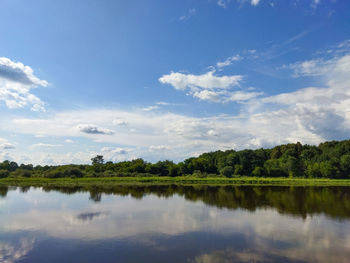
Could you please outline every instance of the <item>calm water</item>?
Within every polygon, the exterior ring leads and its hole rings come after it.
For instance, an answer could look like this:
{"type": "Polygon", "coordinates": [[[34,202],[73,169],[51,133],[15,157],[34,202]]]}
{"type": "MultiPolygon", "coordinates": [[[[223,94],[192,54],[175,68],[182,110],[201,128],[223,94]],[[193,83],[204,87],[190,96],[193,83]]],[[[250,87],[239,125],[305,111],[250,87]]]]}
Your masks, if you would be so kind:
{"type": "Polygon", "coordinates": [[[0,188],[0,262],[201,262],[206,263],[221,262],[350,262],[350,188],[334,187],[192,187],[166,186],[137,187],[119,187],[107,190],[74,188],[0,188]]]}

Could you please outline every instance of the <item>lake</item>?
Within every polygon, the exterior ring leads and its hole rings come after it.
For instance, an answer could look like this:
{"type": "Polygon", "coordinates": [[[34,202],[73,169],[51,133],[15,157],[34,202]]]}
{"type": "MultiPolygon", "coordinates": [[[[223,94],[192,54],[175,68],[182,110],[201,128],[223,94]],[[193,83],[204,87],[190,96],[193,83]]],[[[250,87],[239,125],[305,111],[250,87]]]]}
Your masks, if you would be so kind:
{"type": "Polygon", "coordinates": [[[168,186],[124,186],[101,189],[92,187],[82,188],[64,188],[0,187],[0,262],[194,262],[198,263],[229,262],[350,262],[350,190],[345,187],[286,187],[218,186],[168,186]]]}

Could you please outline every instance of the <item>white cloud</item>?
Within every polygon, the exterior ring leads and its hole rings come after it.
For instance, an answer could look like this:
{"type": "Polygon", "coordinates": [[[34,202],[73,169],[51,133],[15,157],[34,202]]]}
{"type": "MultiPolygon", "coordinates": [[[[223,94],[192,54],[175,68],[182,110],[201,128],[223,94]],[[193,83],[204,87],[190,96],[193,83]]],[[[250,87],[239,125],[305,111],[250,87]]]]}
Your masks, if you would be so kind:
{"type": "Polygon", "coordinates": [[[311,6],[314,8],[315,8],[320,4],[320,0],[312,0],[312,2],[311,6]]]}
{"type": "Polygon", "coordinates": [[[235,61],[239,61],[239,60],[243,59],[238,53],[237,55],[229,57],[225,60],[221,62],[217,62],[216,66],[218,67],[216,68],[223,69],[221,68],[226,67],[230,65],[235,61]]]}
{"type": "Polygon", "coordinates": [[[117,119],[119,118],[115,119],[112,121],[113,125],[118,126],[126,126],[127,124],[127,122],[125,120],[121,119],[117,119]]]}
{"type": "Polygon", "coordinates": [[[16,148],[15,145],[7,141],[9,140],[2,138],[0,138],[0,161],[5,160],[13,160],[12,153],[13,155],[13,151],[16,148]],[[11,155],[10,153],[11,150],[11,155]]]}
{"type": "Polygon", "coordinates": [[[15,146],[13,144],[6,142],[2,143],[0,143],[0,150],[10,150],[15,149],[15,146]]]}
{"type": "Polygon", "coordinates": [[[104,147],[100,150],[103,152],[112,153],[119,154],[123,154],[121,155],[127,154],[128,150],[126,149],[120,148],[104,147]]]}
{"type": "Polygon", "coordinates": [[[159,81],[164,84],[168,84],[172,85],[175,89],[182,90],[186,90],[187,88],[194,89],[198,88],[207,89],[226,89],[235,86],[239,85],[243,78],[244,77],[240,75],[222,76],[215,76],[213,70],[201,75],[186,74],[175,72],[162,76],[159,81]]]}
{"type": "Polygon", "coordinates": [[[114,131],[105,128],[101,128],[95,125],[91,124],[79,124],[77,127],[79,131],[88,134],[95,134],[110,135],[114,134],[114,131]]]}
{"type": "Polygon", "coordinates": [[[220,7],[225,8],[227,7],[231,0],[218,0],[217,3],[220,7]]]}
{"type": "Polygon", "coordinates": [[[196,9],[194,8],[190,8],[192,9],[189,9],[187,13],[184,15],[183,15],[180,17],[179,18],[180,21],[185,21],[189,19],[195,15],[196,15],[196,9]]]}
{"type": "Polygon", "coordinates": [[[161,102],[156,102],[156,105],[163,106],[180,106],[184,104],[174,103],[167,102],[159,101],[161,102]]]}
{"type": "Polygon", "coordinates": [[[74,141],[70,139],[67,139],[63,142],[68,143],[74,143],[74,141]]]}
{"type": "Polygon", "coordinates": [[[143,111],[152,111],[160,108],[159,107],[158,105],[152,105],[154,106],[150,106],[142,108],[143,111]]]}
{"type": "Polygon", "coordinates": [[[38,143],[36,144],[32,144],[33,147],[39,147],[48,148],[52,148],[63,147],[63,145],[59,144],[52,144],[42,143],[38,143]]]}
{"type": "MultiPolygon", "coordinates": [[[[234,101],[235,96],[231,89],[240,85],[240,83],[243,79],[243,76],[239,75],[221,76],[215,76],[214,71],[210,71],[206,73],[201,75],[185,74],[177,72],[173,72],[167,75],[163,75],[159,80],[162,84],[168,84],[172,85],[175,89],[180,90],[188,90],[188,95],[190,95],[201,100],[205,100],[213,102],[222,103],[232,101],[234,101]]],[[[251,94],[250,97],[254,97],[258,94],[251,94]]]]}
{"type": "Polygon", "coordinates": [[[219,102],[221,101],[220,96],[217,92],[208,90],[203,90],[201,91],[197,91],[193,93],[193,96],[198,98],[202,100],[206,100],[215,102],[219,102]]]}
{"type": "Polygon", "coordinates": [[[168,150],[171,148],[165,145],[151,145],[149,148],[150,151],[161,151],[168,150]]]}
{"type": "Polygon", "coordinates": [[[339,78],[339,74],[346,74],[349,72],[350,64],[350,54],[347,54],[343,56],[337,56],[330,59],[319,58],[311,60],[300,62],[295,63],[286,67],[293,69],[295,77],[307,76],[311,76],[313,77],[317,76],[334,77],[329,75],[337,74],[339,78]]]}
{"type": "Polygon", "coordinates": [[[132,149],[128,148],[112,147],[104,147],[102,148],[101,149],[101,153],[104,157],[105,160],[108,161],[118,162],[123,161],[135,159],[137,158],[136,156],[132,155],[132,149]]]}
{"type": "MultiPolygon", "coordinates": [[[[154,160],[161,159],[167,159],[180,160],[202,152],[220,149],[225,150],[229,148],[241,149],[275,145],[280,143],[300,141],[307,143],[317,143],[325,139],[316,133],[317,131],[308,129],[303,123],[305,116],[303,112],[292,112],[284,110],[250,114],[252,115],[232,116],[227,115],[208,117],[191,117],[183,115],[167,113],[150,113],[141,111],[137,112],[110,110],[90,110],[59,113],[44,120],[28,119],[17,119],[7,122],[6,128],[10,130],[16,129],[17,133],[34,134],[40,131],[50,136],[58,136],[68,137],[85,136],[99,143],[123,145],[128,148],[134,149],[132,155],[154,160]],[[138,133],[132,133],[127,130],[122,130],[108,136],[100,136],[100,134],[90,134],[82,133],[71,127],[76,127],[75,121],[88,119],[100,126],[107,126],[115,116],[122,116],[129,120],[129,126],[137,129],[138,133]],[[149,150],[160,145],[165,145],[173,150],[159,154],[155,151],[148,155],[149,150]],[[295,124],[299,118],[299,125],[295,124]],[[284,131],[283,137],[280,132],[284,131]]],[[[88,162],[96,153],[85,154],[86,149],[82,146],[82,155],[74,158],[88,162]]],[[[51,159],[61,161],[73,162],[71,158],[64,156],[60,157],[57,152],[56,155],[50,155],[51,159]]]]}
{"type": "Polygon", "coordinates": [[[46,80],[41,80],[35,76],[33,70],[28,66],[26,66],[19,62],[15,62],[5,57],[0,57],[0,101],[4,101],[7,107],[11,109],[22,108],[26,106],[30,106],[32,111],[45,111],[45,103],[41,101],[38,97],[31,93],[31,90],[39,86],[45,87],[49,84],[46,80]]]}
{"type": "Polygon", "coordinates": [[[256,6],[259,4],[260,0],[251,0],[251,5],[256,6]]]}

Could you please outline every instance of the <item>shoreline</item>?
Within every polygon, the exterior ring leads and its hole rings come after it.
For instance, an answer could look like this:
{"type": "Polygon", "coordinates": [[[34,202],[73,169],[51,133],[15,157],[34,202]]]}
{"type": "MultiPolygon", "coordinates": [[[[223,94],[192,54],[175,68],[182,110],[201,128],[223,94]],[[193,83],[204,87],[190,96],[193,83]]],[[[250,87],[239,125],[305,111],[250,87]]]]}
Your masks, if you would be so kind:
{"type": "Polygon", "coordinates": [[[6,178],[0,179],[0,186],[57,186],[68,187],[91,186],[102,187],[100,186],[110,187],[124,185],[186,185],[209,185],[256,186],[350,186],[350,179],[316,179],[294,178],[261,178],[251,177],[229,178],[222,178],[218,177],[208,178],[186,177],[115,177],[105,177],[103,178],[74,178],[76,179],[66,178],[53,179],[43,178],[6,178]]]}

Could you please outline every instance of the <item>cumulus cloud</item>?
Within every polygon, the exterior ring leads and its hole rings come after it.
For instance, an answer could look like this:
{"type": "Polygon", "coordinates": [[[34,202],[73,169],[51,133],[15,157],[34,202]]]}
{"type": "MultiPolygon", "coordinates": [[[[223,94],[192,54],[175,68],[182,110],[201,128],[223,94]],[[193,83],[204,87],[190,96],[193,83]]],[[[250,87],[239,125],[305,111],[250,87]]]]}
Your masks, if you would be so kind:
{"type": "Polygon", "coordinates": [[[96,125],[90,124],[79,124],[77,127],[79,131],[88,134],[96,134],[111,135],[115,132],[109,129],[97,127],[96,125]]]}
{"type": "MultiPolygon", "coordinates": [[[[243,79],[243,76],[239,75],[222,76],[218,76],[214,75],[214,71],[210,71],[201,75],[185,74],[177,72],[173,72],[169,74],[164,75],[158,79],[163,84],[168,84],[172,85],[175,89],[179,90],[188,91],[188,95],[190,95],[201,100],[205,100],[219,103],[223,103],[231,101],[235,101],[235,92],[232,92],[232,88],[238,87],[243,79]]],[[[252,98],[258,96],[258,93],[251,93],[248,97],[252,98]]]]}
{"type": "Polygon", "coordinates": [[[45,104],[38,97],[31,93],[31,90],[39,86],[45,87],[48,85],[48,81],[42,80],[35,76],[33,70],[28,66],[26,66],[20,62],[15,62],[5,57],[0,57],[0,101],[5,102],[6,106],[11,109],[22,108],[26,106],[30,106],[32,111],[45,111],[45,104]]]}
{"type": "Polygon", "coordinates": [[[297,77],[309,76],[323,79],[325,83],[325,87],[311,87],[302,89],[289,93],[284,93],[269,97],[264,98],[260,101],[267,104],[272,104],[286,106],[285,110],[293,114],[306,130],[318,135],[327,140],[336,138],[341,139],[347,138],[350,130],[350,115],[348,110],[350,103],[350,93],[349,89],[350,83],[350,54],[346,54],[341,56],[336,56],[329,59],[319,58],[313,60],[295,63],[290,68],[294,70],[294,75],[297,77]]]}
{"type": "Polygon", "coordinates": [[[215,76],[213,70],[201,75],[185,74],[177,72],[173,72],[169,74],[164,75],[158,79],[162,84],[168,84],[172,85],[175,89],[180,90],[186,90],[187,88],[194,89],[198,88],[207,89],[226,89],[235,86],[239,85],[243,78],[244,77],[240,75],[224,76],[215,76]]]}

